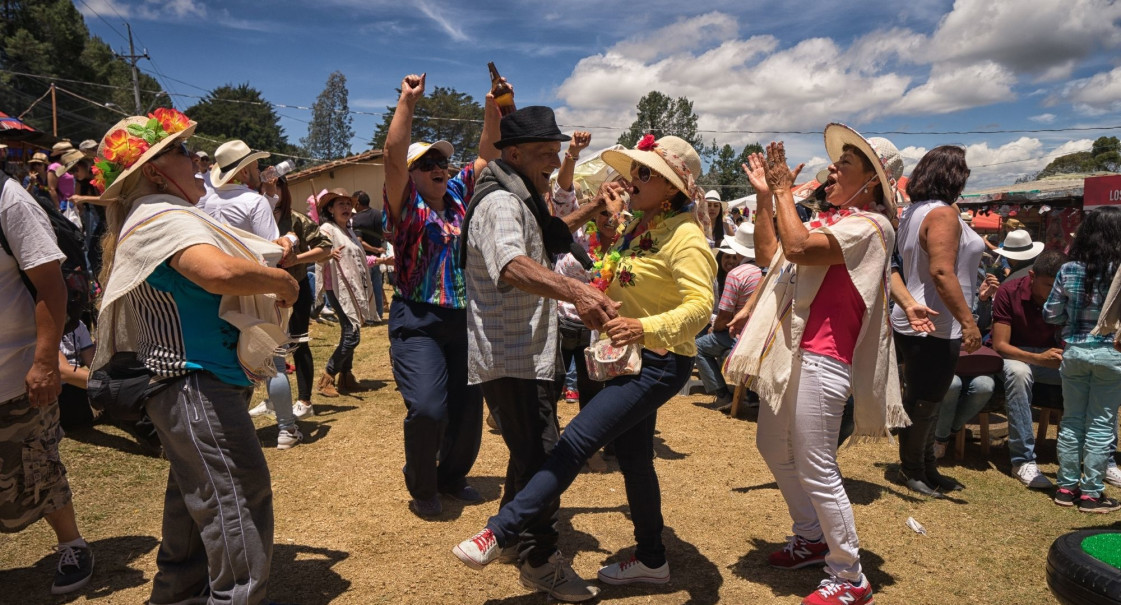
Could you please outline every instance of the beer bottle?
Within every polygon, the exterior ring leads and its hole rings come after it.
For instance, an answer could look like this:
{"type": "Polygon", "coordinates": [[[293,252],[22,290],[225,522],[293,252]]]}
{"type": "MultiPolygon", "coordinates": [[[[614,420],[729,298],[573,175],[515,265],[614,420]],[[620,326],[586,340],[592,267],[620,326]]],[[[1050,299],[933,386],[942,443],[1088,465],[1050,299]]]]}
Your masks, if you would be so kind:
{"type": "Polygon", "coordinates": [[[500,80],[501,77],[493,62],[489,62],[488,67],[491,79],[492,89],[496,103],[502,116],[508,115],[516,109],[514,103],[513,92],[509,85],[500,80]]]}

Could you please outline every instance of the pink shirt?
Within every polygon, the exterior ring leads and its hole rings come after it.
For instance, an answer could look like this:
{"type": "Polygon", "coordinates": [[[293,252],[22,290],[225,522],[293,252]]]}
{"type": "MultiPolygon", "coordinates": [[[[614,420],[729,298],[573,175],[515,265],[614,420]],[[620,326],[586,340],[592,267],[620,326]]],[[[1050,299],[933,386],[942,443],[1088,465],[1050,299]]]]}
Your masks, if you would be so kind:
{"type": "Polygon", "coordinates": [[[862,325],[862,320],[866,307],[852,281],[844,264],[837,264],[830,267],[813,302],[800,346],[803,350],[821,354],[851,365],[856,344],[862,325]]]}

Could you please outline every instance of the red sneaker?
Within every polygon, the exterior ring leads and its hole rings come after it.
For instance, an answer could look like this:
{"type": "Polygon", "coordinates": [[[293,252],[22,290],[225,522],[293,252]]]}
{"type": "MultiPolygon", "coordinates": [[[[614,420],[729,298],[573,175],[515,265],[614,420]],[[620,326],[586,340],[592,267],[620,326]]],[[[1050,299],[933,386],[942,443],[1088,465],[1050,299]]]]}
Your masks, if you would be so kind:
{"type": "Polygon", "coordinates": [[[868,605],[874,603],[872,588],[864,575],[858,585],[848,581],[832,575],[821,582],[818,589],[803,600],[801,605],[868,605]]]}
{"type": "Polygon", "coordinates": [[[566,403],[575,403],[579,401],[579,393],[574,389],[566,389],[564,392],[564,399],[566,403]]]}
{"type": "Polygon", "coordinates": [[[800,536],[789,536],[787,544],[784,548],[769,555],[768,561],[771,566],[782,569],[798,569],[812,565],[823,564],[829,549],[827,544],[823,541],[811,542],[800,536]]]}

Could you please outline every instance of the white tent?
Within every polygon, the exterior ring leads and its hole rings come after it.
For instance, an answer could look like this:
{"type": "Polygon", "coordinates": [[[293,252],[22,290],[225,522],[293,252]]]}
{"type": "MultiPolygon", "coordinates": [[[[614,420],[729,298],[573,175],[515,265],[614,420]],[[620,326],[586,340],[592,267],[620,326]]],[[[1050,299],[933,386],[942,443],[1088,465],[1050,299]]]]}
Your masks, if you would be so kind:
{"type": "MultiPolygon", "coordinates": [[[[593,154],[582,159],[575,166],[573,181],[574,188],[578,198],[583,199],[594,196],[598,191],[602,183],[618,174],[601,159],[602,153],[608,150],[621,150],[626,148],[618,144],[597,151],[593,154]]],[[[551,177],[551,183],[556,181],[559,171],[554,171],[551,177]]]]}

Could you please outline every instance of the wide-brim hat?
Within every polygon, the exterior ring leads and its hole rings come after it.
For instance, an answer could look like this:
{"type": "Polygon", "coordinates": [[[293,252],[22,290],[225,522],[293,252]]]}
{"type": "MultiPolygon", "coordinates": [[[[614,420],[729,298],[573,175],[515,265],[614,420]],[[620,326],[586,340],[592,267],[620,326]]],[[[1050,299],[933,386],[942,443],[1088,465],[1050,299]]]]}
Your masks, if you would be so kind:
{"type": "Polygon", "coordinates": [[[202,150],[198,150],[194,152],[197,157],[201,160],[203,159],[208,160],[210,160],[209,154],[206,151],[202,150]]]}
{"type": "Polygon", "coordinates": [[[334,188],[320,195],[316,203],[316,208],[321,218],[326,209],[329,204],[338,199],[348,199],[354,202],[354,197],[346,190],[342,188],[334,188]]]}
{"type": "Polygon", "coordinates": [[[570,136],[562,133],[557,125],[554,112],[551,108],[543,106],[529,106],[517,110],[503,117],[500,123],[501,139],[493,144],[499,149],[513,145],[537,142],[565,142],[571,140],[570,136]]]}
{"type": "Polygon", "coordinates": [[[1005,237],[1003,245],[1004,246],[993,251],[1002,256],[1011,260],[1029,260],[1039,255],[1043,250],[1046,245],[1042,242],[1034,242],[1029,232],[1022,229],[1009,231],[1005,237]]]}
{"type": "Polygon", "coordinates": [[[41,152],[35,152],[32,156],[28,163],[30,164],[35,163],[40,163],[46,165],[48,162],[48,158],[46,154],[41,152]]]}
{"type": "MultiPolygon", "coordinates": [[[[676,188],[690,198],[695,197],[681,174],[677,173],[657,150],[628,149],[624,150],[608,150],[603,152],[602,160],[626,178],[630,178],[632,164],[636,162],[649,168],[667,180],[676,188]]],[[[701,159],[693,146],[683,139],[670,135],[654,141],[655,146],[681,159],[694,179],[701,175],[701,159]]]]}
{"type": "Polygon", "coordinates": [[[72,144],[69,140],[61,140],[53,145],[50,153],[50,157],[54,157],[63,155],[66,152],[74,148],[72,144]]]}
{"type": "Polygon", "coordinates": [[[259,151],[253,151],[247,144],[240,140],[231,140],[218,147],[214,155],[214,165],[210,168],[211,181],[214,187],[217,188],[225,185],[246,166],[256,161],[270,156],[269,152],[259,151]]]}
{"type": "Polygon", "coordinates": [[[706,203],[719,203],[723,211],[728,211],[728,202],[722,200],[719,192],[715,190],[710,190],[705,193],[704,199],[706,203]]]}
{"type": "Polygon", "coordinates": [[[450,159],[454,154],[454,146],[449,142],[445,140],[440,140],[433,143],[419,142],[415,142],[410,145],[407,151],[407,167],[411,168],[413,163],[431,150],[439,151],[446,159],[450,159]]]}
{"type": "Polygon", "coordinates": [[[851,145],[861,151],[872,164],[882,188],[883,196],[882,203],[890,212],[891,217],[895,215],[895,183],[903,171],[903,162],[900,154],[895,145],[885,138],[877,137],[866,139],[856,131],[842,123],[829,123],[825,129],[824,138],[827,153],[831,161],[838,161],[846,145],[851,145]]]}
{"type": "Polygon", "coordinates": [[[754,260],[756,257],[754,246],[754,226],[746,221],[738,226],[733,237],[724,237],[721,248],[727,249],[748,259],[754,260]]]}
{"type": "MultiPolygon", "coordinates": [[[[120,169],[111,183],[106,185],[100,197],[103,201],[117,198],[127,182],[139,173],[139,168],[145,163],[161,153],[166,147],[184,141],[194,134],[197,124],[178,111],[159,108],[151,116],[160,115],[168,122],[160,127],[165,131],[174,124],[176,131],[153,143],[141,140],[147,147],[131,164],[120,169]]],[[[131,145],[132,141],[139,140],[129,135],[129,127],[143,129],[154,119],[164,122],[158,118],[147,116],[131,116],[121,120],[108,130],[99,144],[95,169],[95,183],[100,178],[105,179],[105,174],[99,174],[103,161],[120,167],[116,159],[137,147],[131,145]],[[115,160],[108,160],[109,156],[113,156],[115,160]]]]}
{"type": "Polygon", "coordinates": [[[60,166],[55,169],[55,175],[60,178],[81,161],[88,159],[84,152],[80,150],[73,150],[65,152],[60,160],[60,166]]]}
{"type": "Polygon", "coordinates": [[[92,139],[88,139],[81,142],[79,146],[79,150],[86,152],[95,152],[98,146],[98,142],[92,139]]]}

